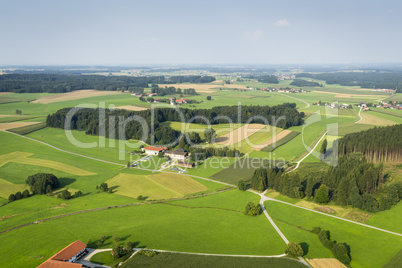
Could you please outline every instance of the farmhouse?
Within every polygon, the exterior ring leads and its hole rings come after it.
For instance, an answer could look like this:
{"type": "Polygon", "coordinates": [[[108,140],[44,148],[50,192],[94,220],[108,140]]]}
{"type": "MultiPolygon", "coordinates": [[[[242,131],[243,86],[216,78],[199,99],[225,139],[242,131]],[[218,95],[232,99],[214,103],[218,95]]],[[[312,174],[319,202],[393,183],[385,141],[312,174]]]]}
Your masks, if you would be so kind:
{"type": "Polygon", "coordinates": [[[78,260],[84,255],[87,253],[86,247],[87,245],[81,241],[77,240],[66,247],[60,251],[40,265],[39,264],[38,268],[42,268],[61,267],[70,268],[83,267],[81,264],[75,263],[78,260]]]}
{"type": "Polygon", "coordinates": [[[167,147],[160,147],[152,146],[148,146],[142,149],[146,154],[153,155],[158,155],[159,152],[163,152],[162,153],[166,150],[167,150],[167,147]]]}
{"type": "Polygon", "coordinates": [[[196,165],[195,164],[190,162],[184,161],[178,161],[177,166],[183,167],[186,168],[192,168],[196,165]]]}
{"type": "Polygon", "coordinates": [[[182,149],[176,149],[178,150],[170,151],[165,151],[165,155],[166,155],[173,159],[177,159],[184,160],[188,154],[187,152],[186,152],[182,149]]]}

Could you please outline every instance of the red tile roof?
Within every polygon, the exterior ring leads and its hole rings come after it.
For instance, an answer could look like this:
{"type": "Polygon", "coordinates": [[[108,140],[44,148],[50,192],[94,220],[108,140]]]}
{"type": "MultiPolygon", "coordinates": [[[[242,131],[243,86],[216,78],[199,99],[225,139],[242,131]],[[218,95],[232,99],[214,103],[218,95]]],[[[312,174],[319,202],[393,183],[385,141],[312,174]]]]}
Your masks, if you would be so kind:
{"type": "Polygon", "coordinates": [[[160,147],[152,146],[148,146],[144,148],[144,150],[159,151],[157,152],[164,150],[168,149],[166,148],[168,147],[160,147]]]}
{"type": "Polygon", "coordinates": [[[65,268],[71,267],[73,268],[78,267],[82,267],[81,264],[73,263],[69,263],[68,260],[69,260],[76,255],[81,251],[86,248],[86,244],[79,240],[76,241],[70,244],[43,263],[37,267],[40,268],[46,268],[50,267],[61,268],[67,267],[65,268]]]}

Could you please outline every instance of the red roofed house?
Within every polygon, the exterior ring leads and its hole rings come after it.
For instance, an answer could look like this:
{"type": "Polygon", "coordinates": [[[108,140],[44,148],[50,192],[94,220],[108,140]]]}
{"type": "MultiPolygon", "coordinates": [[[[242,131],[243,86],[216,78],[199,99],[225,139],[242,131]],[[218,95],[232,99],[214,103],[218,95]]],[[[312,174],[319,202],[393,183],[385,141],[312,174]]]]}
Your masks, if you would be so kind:
{"type": "Polygon", "coordinates": [[[83,267],[81,264],[75,263],[80,258],[87,253],[86,247],[87,245],[81,241],[77,240],[66,247],[57,253],[40,265],[39,264],[38,268],[70,268],[83,267]]]}
{"type": "Polygon", "coordinates": [[[178,99],[174,102],[182,104],[187,103],[187,99],[178,99]]]}
{"type": "Polygon", "coordinates": [[[158,155],[159,152],[163,152],[168,149],[166,148],[168,147],[160,147],[152,146],[148,146],[142,149],[146,154],[153,155],[158,155]]]}

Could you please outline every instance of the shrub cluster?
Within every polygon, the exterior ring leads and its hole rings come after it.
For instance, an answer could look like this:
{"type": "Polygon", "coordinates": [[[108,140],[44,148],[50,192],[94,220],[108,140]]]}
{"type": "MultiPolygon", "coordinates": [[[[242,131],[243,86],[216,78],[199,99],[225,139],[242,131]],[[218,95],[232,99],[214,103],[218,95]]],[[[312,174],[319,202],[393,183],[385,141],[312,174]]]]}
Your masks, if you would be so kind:
{"type": "Polygon", "coordinates": [[[317,234],[322,244],[326,247],[331,250],[335,257],[336,258],[341,262],[346,265],[350,264],[351,259],[350,254],[350,250],[346,247],[345,243],[338,243],[335,241],[331,241],[330,238],[330,234],[328,230],[323,230],[319,227],[315,227],[310,231],[313,233],[317,234]]]}

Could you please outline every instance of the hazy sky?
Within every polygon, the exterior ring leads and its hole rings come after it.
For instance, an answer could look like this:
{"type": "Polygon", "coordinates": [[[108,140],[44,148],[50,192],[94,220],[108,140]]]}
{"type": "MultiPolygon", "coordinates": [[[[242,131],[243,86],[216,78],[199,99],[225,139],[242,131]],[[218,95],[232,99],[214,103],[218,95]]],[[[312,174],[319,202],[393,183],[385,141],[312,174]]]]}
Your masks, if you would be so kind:
{"type": "Polygon", "coordinates": [[[166,1],[78,0],[38,0],[32,1],[0,0],[0,65],[119,65],[142,64],[225,64],[248,63],[270,64],[291,63],[365,63],[402,62],[402,17],[400,13],[402,5],[400,0],[371,1],[363,0],[326,0],[226,1],[166,1]]]}

